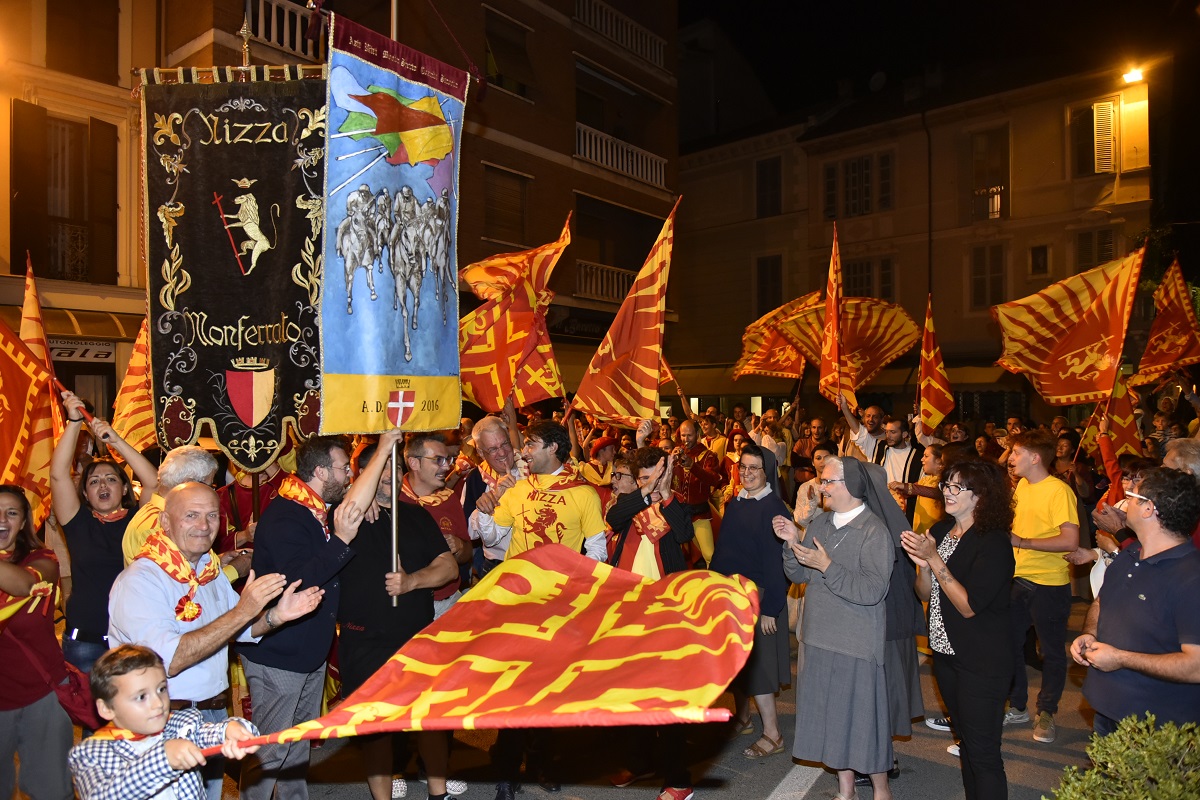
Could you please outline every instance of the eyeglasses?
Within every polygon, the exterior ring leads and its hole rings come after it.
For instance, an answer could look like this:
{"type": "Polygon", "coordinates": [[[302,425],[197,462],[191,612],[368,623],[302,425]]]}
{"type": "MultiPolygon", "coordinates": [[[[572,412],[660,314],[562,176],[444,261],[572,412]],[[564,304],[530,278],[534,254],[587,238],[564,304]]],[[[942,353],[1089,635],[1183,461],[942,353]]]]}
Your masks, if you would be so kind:
{"type": "Polygon", "coordinates": [[[447,456],[421,456],[420,459],[436,462],[439,467],[448,465],[453,460],[447,456]]]}
{"type": "Polygon", "coordinates": [[[1135,483],[1141,480],[1141,475],[1134,475],[1126,474],[1122,475],[1121,479],[1122,483],[1127,481],[1131,483],[1135,483]]]}
{"type": "Polygon", "coordinates": [[[511,451],[513,447],[510,441],[505,441],[500,444],[490,448],[481,448],[480,452],[487,456],[493,456],[505,451],[511,451]]]}
{"type": "Polygon", "coordinates": [[[633,477],[632,473],[618,472],[612,472],[612,480],[615,481],[621,479],[632,479],[633,477]]]}
{"type": "Polygon", "coordinates": [[[1131,497],[1142,501],[1148,503],[1152,506],[1154,505],[1154,501],[1150,498],[1144,495],[1130,491],[1126,491],[1125,494],[1127,497],[1131,497]]]}
{"type": "Polygon", "coordinates": [[[764,467],[752,464],[750,465],[739,463],[739,468],[740,472],[745,473],[752,473],[760,471],[764,471],[764,467]]]}
{"type": "Polygon", "coordinates": [[[939,482],[938,486],[941,491],[952,496],[957,496],[963,491],[973,491],[971,488],[960,484],[945,482],[939,482]]]}
{"type": "Polygon", "coordinates": [[[819,485],[824,487],[829,485],[833,483],[841,482],[845,482],[845,478],[841,479],[826,478],[819,481],[819,485]]]}
{"type": "Polygon", "coordinates": [[[331,464],[327,469],[331,472],[344,471],[348,475],[353,475],[352,465],[348,463],[340,467],[337,467],[331,464]]]}

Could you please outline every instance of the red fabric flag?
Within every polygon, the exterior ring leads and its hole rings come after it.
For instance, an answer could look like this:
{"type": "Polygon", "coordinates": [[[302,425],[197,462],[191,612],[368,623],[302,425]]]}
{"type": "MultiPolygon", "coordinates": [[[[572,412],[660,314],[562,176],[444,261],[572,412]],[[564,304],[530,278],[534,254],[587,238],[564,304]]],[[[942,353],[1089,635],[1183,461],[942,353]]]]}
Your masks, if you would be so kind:
{"type": "Polygon", "coordinates": [[[919,382],[920,414],[925,430],[932,431],[955,408],[955,402],[936,336],[932,312],[932,297],[930,293],[928,300],[920,361],[919,382]]]}
{"type": "MultiPolygon", "coordinates": [[[[28,410],[32,423],[27,464],[30,500],[35,528],[45,522],[50,512],[50,492],[49,469],[55,443],[61,437],[66,425],[63,409],[54,392],[46,391],[28,410]]],[[[42,312],[31,260],[27,253],[27,270],[19,338],[45,369],[53,382],[54,372],[44,328],[42,312]]]]}
{"type": "Polygon", "coordinates": [[[554,296],[548,287],[551,275],[562,253],[571,241],[569,216],[557,241],[527,251],[493,256],[465,267],[460,276],[485,303],[460,321],[460,369],[463,397],[490,412],[499,412],[511,394],[516,407],[524,407],[544,399],[566,396],[546,325],[545,314],[554,296]]]}
{"type": "Polygon", "coordinates": [[[854,386],[849,382],[843,362],[844,353],[843,349],[845,330],[841,320],[842,310],[843,281],[836,223],[833,232],[833,241],[827,281],[820,355],[820,375],[818,385],[819,392],[836,405],[839,394],[846,394],[852,406],[857,405],[853,392],[854,386]]]}
{"type": "Polygon", "coordinates": [[[748,374],[797,379],[802,376],[806,361],[799,348],[786,338],[779,328],[779,324],[806,310],[820,306],[821,302],[819,290],[791,301],[768,313],[747,327],[743,335],[743,346],[742,355],[732,371],[734,380],[748,374]]]}
{"type": "Polygon", "coordinates": [[[740,576],[727,577],[708,571],[686,571],[653,581],[587,558],[563,546],[548,543],[501,563],[446,613],[401,648],[376,674],[328,715],[245,744],[332,738],[402,730],[441,730],[640,725],[728,720],[730,711],[711,707],[743,666],[752,647],[759,602],[755,584],[740,576]]]}
{"type": "Polygon", "coordinates": [[[1156,382],[1172,371],[1200,362],[1200,331],[1191,297],[1177,259],[1165,274],[1154,295],[1156,315],[1149,333],[1147,346],[1139,364],[1138,372],[1129,379],[1129,384],[1135,386],[1156,382]]]}
{"type": "Polygon", "coordinates": [[[136,450],[141,451],[157,443],[149,358],[148,321],[143,319],[137,336],[124,379],[115,399],[112,426],[117,433],[136,450]]]}
{"type": "Polygon", "coordinates": [[[1141,456],[1143,452],[1132,401],[1127,385],[1128,381],[1118,375],[1110,398],[1106,401],[1098,402],[1088,422],[1080,445],[1089,455],[1098,456],[1098,448],[1096,440],[1098,433],[1097,420],[1100,414],[1107,414],[1110,434],[1112,438],[1115,451],[1118,456],[1125,453],[1141,456]]]}
{"type": "Polygon", "coordinates": [[[665,298],[673,245],[673,227],[677,201],[637,277],[584,375],[572,404],[573,409],[591,413],[599,419],[636,429],[641,419],[657,418],[659,411],[657,404],[661,382],[662,344],[665,315],[665,298]]]}
{"type": "Polygon", "coordinates": [[[31,447],[36,419],[34,410],[39,402],[50,394],[50,374],[41,362],[6,324],[0,321],[0,384],[3,388],[0,398],[0,483],[18,485],[42,497],[48,490],[48,475],[44,484],[30,472],[31,447]]]}
{"type": "Polygon", "coordinates": [[[1063,280],[1023,299],[993,306],[992,314],[1001,327],[1004,350],[997,364],[1014,373],[1025,373],[1046,402],[1057,406],[1106,399],[1112,391],[1119,366],[1126,333],[1144,257],[1143,248],[1127,256],[1063,280]]]}

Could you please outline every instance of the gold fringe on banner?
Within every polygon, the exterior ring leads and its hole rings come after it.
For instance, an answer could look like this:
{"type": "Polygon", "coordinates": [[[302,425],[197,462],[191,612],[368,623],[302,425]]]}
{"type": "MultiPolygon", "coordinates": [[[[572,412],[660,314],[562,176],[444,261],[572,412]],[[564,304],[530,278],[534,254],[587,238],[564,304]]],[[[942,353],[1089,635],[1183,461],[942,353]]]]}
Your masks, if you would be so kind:
{"type": "Polygon", "coordinates": [[[135,97],[141,85],[198,84],[270,82],[281,82],[305,79],[324,79],[328,77],[327,64],[308,65],[252,65],[247,67],[231,66],[160,68],[140,68],[132,71],[141,83],[132,89],[135,97]]]}

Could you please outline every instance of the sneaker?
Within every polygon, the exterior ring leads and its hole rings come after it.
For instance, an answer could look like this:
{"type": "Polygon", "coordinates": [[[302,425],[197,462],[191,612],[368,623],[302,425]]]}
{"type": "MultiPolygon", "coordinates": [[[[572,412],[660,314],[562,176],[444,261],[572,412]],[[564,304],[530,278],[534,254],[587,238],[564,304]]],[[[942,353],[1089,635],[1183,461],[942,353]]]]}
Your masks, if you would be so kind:
{"type": "Polygon", "coordinates": [[[960,757],[960,745],[957,741],[947,747],[947,752],[953,756],[960,757]]]}
{"type": "Polygon", "coordinates": [[[1052,715],[1048,712],[1042,711],[1038,715],[1033,728],[1032,737],[1035,741],[1045,743],[1051,743],[1055,741],[1056,737],[1056,727],[1052,715]]]}
{"type": "MultiPolygon", "coordinates": [[[[465,793],[468,788],[467,782],[459,779],[446,778],[446,794],[456,797],[465,793]]],[[[428,783],[428,778],[422,769],[419,775],[420,782],[424,783],[428,783]]]]}
{"type": "Polygon", "coordinates": [[[654,777],[654,772],[635,773],[627,769],[622,769],[608,777],[611,783],[615,788],[625,788],[633,784],[654,777]]]}
{"type": "Polygon", "coordinates": [[[694,793],[692,787],[676,788],[668,787],[663,789],[656,800],[692,800],[694,793]]]}
{"type": "Polygon", "coordinates": [[[925,722],[926,726],[932,729],[942,731],[949,731],[952,729],[950,717],[926,717],[925,722]]]}
{"type": "Polygon", "coordinates": [[[402,777],[394,777],[392,782],[391,791],[391,797],[395,800],[399,800],[406,797],[407,793],[407,781],[402,777]]]}
{"type": "Polygon", "coordinates": [[[1026,723],[1030,721],[1030,716],[1026,709],[1021,710],[1010,708],[1005,714],[1003,721],[1004,726],[1015,724],[1026,723]]]}

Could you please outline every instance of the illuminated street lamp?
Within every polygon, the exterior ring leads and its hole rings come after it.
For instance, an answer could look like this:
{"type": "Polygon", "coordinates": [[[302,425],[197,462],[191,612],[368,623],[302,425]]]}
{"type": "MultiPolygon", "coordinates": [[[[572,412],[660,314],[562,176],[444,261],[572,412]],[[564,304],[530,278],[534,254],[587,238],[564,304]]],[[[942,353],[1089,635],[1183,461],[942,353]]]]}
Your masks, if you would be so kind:
{"type": "Polygon", "coordinates": [[[1123,77],[1126,83],[1129,84],[1140,82],[1143,78],[1143,74],[1141,70],[1137,68],[1131,68],[1128,72],[1124,73],[1123,77]]]}

